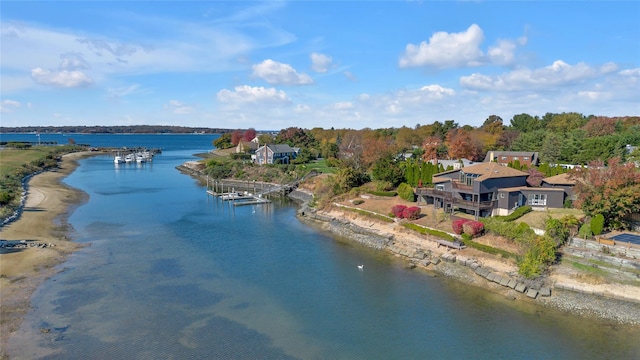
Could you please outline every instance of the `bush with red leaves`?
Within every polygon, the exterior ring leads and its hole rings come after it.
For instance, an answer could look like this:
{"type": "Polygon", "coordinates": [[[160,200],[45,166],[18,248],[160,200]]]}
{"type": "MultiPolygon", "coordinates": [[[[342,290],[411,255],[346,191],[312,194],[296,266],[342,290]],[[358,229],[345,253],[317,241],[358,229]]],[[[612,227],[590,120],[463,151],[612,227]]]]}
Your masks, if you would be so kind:
{"type": "Polygon", "coordinates": [[[484,229],[484,224],[478,221],[472,220],[468,220],[470,221],[465,222],[462,227],[464,233],[469,235],[474,236],[478,235],[482,233],[484,229]]]}
{"type": "Polygon", "coordinates": [[[419,218],[421,210],[419,207],[415,206],[411,206],[403,210],[402,214],[402,218],[408,219],[411,220],[416,220],[419,218]]]}
{"type": "Polygon", "coordinates": [[[453,221],[452,222],[452,228],[454,233],[459,235],[463,233],[463,225],[470,220],[466,219],[457,219],[453,221]]]}
{"type": "Polygon", "coordinates": [[[407,206],[398,204],[400,205],[394,205],[391,210],[392,215],[398,218],[402,218],[403,217],[403,213],[407,206]]]}

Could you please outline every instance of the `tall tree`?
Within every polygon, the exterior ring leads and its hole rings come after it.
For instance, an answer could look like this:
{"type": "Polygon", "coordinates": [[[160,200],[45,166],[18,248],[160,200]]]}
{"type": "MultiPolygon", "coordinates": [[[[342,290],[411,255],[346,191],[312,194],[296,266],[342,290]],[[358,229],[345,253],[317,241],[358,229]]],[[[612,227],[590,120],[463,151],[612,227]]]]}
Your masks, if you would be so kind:
{"type": "Polygon", "coordinates": [[[543,124],[537,116],[535,117],[525,113],[522,114],[514,115],[510,121],[511,127],[521,132],[530,132],[544,128],[543,124]]]}
{"type": "Polygon", "coordinates": [[[422,148],[424,150],[423,157],[423,161],[430,161],[438,158],[438,149],[443,143],[442,139],[437,136],[430,136],[423,141],[422,148]]]}
{"type": "Polygon", "coordinates": [[[540,150],[540,160],[547,163],[557,163],[561,156],[561,149],[564,137],[556,133],[549,132],[545,137],[540,150]]]}
{"type": "Polygon", "coordinates": [[[640,213],[640,170],[630,163],[622,164],[618,158],[611,158],[606,167],[602,161],[591,162],[587,168],[575,168],[569,172],[571,178],[576,180],[574,191],[576,198],[574,205],[584,211],[587,215],[592,216],[602,214],[605,219],[605,226],[612,229],[628,228],[627,217],[634,213],[640,213]]]}
{"type": "Polygon", "coordinates": [[[395,186],[399,185],[403,181],[404,177],[403,171],[395,160],[391,153],[386,153],[375,161],[372,167],[372,175],[375,180],[387,181],[391,183],[395,186]]]}
{"type": "Polygon", "coordinates": [[[457,159],[466,158],[472,160],[476,160],[479,154],[480,150],[472,139],[468,132],[462,129],[455,129],[450,131],[446,138],[448,150],[449,159],[457,159]]]}
{"type": "Polygon", "coordinates": [[[481,127],[481,129],[488,133],[495,135],[497,135],[501,133],[504,129],[503,121],[502,118],[496,115],[490,115],[484,122],[481,127]]]}

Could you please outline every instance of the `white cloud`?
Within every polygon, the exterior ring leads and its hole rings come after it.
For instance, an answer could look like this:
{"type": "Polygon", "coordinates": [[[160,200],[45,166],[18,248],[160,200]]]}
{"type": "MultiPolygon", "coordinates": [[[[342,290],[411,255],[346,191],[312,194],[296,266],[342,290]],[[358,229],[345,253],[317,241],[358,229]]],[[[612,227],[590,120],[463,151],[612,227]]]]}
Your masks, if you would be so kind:
{"type": "Polygon", "coordinates": [[[182,115],[185,114],[191,114],[195,110],[194,107],[186,105],[186,104],[181,102],[177,100],[171,100],[166,104],[165,103],[164,108],[174,114],[182,115]]]}
{"type": "Polygon", "coordinates": [[[31,70],[31,76],[34,81],[40,84],[57,87],[72,88],[89,86],[93,84],[93,80],[81,71],[70,71],[68,70],[54,71],[37,67],[31,70]]]}
{"type": "Polygon", "coordinates": [[[400,67],[410,67],[431,66],[442,68],[465,66],[473,66],[478,65],[483,54],[479,47],[484,39],[483,31],[478,25],[472,24],[467,30],[459,33],[436,32],[430,37],[429,42],[423,41],[419,45],[407,44],[404,55],[401,57],[399,63],[400,67]]]}
{"type": "Polygon", "coordinates": [[[299,74],[291,65],[277,62],[270,59],[266,59],[261,63],[252,66],[254,77],[262,78],[269,83],[275,85],[306,85],[313,84],[313,81],[309,75],[305,74],[299,74]]]}
{"type": "Polygon", "coordinates": [[[8,99],[7,99],[0,101],[0,112],[3,113],[7,113],[12,111],[16,108],[17,108],[21,107],[21,103],[17,101],[8,99]]]}
{"type": "Polygon", "coordinates": [[[314,52],[310,56],[312,64],[311,67],[313,71],[320,73],[326,73],[331,65],[332,63],[332,58],[324,54],[314,52]]]}
{"type": "Polygon", "coordinates": [[[554,87],[571,85],[595,78],[603,73],[603,71],[610,72],[612,67],[610,63],[600,69],[592,67],[584,63],[579,63],[575,65],[570,65],[561,60],[557,60],[550,65],[542,68],[532,70],[527,68],[521,68],[496,76],[492,76],[475,73],[469,76],[464,76],[460,78],[460,84],[465,88],[475,90],[485,90],[506,91],[536,89],[548,89],[554,87]]]}
{"type": "Polygon", "coordinates": [[[289,104],[291,101],[284,91],[280,90],[279,91],[274,88],[253,87],[245,85],[235,87],[233,91],[225,89],[221,90],[217,93],[217,100],[224,103],[237,104],[253,103],[274,104],[289,104]]]}
{"type": "Polygon", "coordinates": [[[484,40],[483,30],[476,24],[472,24],[466,31],[456,33],[438,32],[434,33],[428,41],[423,41],[418,45],[410,44],[406,46],[404,54],[400,57],[399,64],[400,68],[415,67],[428,67],[443,68],[470,67],[491,64],[503,66],[512,65],[515,61],[515,52],[518,46],[524,46],[527,42],[526,35],[515,40],[498,40],[496,45],[489,47],[486,54],[481,50],[480,46],[484,40]]]}

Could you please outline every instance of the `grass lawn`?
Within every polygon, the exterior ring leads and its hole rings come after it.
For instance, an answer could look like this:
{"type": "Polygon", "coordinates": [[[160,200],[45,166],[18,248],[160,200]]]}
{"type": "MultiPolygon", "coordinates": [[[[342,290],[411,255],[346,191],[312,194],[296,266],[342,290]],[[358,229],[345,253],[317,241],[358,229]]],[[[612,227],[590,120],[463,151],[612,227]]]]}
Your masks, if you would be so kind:
{"type": "Polygon", "coordinates": [[[45,147],[34,147],[30,149],[6,149],[0,150],[0,176],[10,173],[15,169],[18,168],[24,164],[29,163],[35,160],[45,158],[50,152],[49,148],[45,147]]]}
{"type": "Polygon", "coordinates": [[[313,161],[308,164],[301,165],[303,166],[308,170],[315,170],[321,173],[335,173],[337,169],[335,167],[331,167],[327,166],[327,162],[326,159],[321,159],[323,160],[319,160],[313,161]]]}
{"type": "Polygon", "coordinates": [[[524,215],[514,222],[523,222],[527,223],[531,228],[545,229],[545,221],[549,216],[555,219],[559,219],[565,216],[572,215],[579,218],[585,215],[581,210],[575,209],[551,209],[544,211],[533,211],[524,215]]]}

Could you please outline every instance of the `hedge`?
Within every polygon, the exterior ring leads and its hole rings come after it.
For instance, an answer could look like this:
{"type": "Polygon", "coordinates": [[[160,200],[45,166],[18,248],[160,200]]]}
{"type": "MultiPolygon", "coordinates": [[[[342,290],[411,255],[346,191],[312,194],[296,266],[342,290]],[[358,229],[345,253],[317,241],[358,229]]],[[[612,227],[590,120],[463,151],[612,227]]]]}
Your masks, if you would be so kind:
{"type": "Polygon", "coordinates": [[[369,191],[369,193],[375,196],[388,197],[393,197],[397,195],[398,193],[395,191],[369,191]]]}
{"type": "Polygon", "coordinates": [[[499,219],[503,221],[513,221],[519,218],[527,213],[532,211],[532,207],[527,205],[528,206],[522,206],[517,208],[514,212],[509,215],[505,216],[494,216],[493,218],[499,219]]]}

